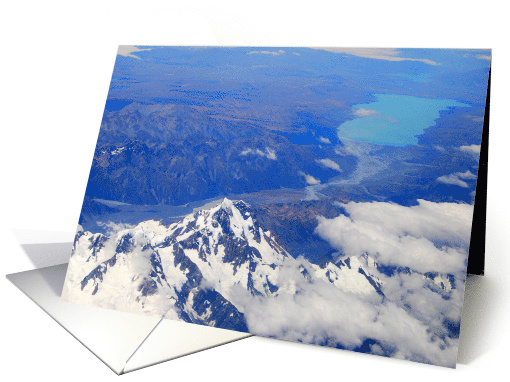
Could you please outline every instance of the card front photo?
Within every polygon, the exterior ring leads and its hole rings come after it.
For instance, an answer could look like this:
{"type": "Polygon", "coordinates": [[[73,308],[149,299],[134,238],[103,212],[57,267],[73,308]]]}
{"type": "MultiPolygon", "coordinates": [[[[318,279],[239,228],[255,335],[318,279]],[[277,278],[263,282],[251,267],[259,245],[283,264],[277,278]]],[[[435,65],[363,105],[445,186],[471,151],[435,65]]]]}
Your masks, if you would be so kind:
{"type": "Polygon", "coordinates": [[[487,173],[481,134],[488,135],[488,90],[491,50],[361,48],[119,46],[62,296],[64,300],[303,343],[331,347],[455,368],[468,261],[473,256],[482,256],[471,252],[474,207],[485,203],[483,181],[487,173]]]}

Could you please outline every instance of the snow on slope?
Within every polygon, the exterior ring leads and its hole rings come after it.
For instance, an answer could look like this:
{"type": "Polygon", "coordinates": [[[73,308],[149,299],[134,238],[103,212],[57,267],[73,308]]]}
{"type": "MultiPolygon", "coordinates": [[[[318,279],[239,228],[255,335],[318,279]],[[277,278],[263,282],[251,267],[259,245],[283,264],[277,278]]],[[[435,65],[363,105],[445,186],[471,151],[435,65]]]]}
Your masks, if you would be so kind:
{"type": "MultiPolygon", "coordinates": [[[[185,217],[182,221],[166,226],[155,220],[143,222],[134,227],[111,232],[107,235],[78,231],[63,294],[66,300],[135,312],[183,319],[187,321],[218,325],[217,318],[221,307],[230,315],[223,320],[235,318],[243,322],[244,305],[236,297],[241,288],[253,296],[270,297],[283,293],[293,294],[297,293],[295,280],[287,278],[280,270],[294,260],[277,241],[273,234],[260,226],[249,207],[243,201],[233,202],[225,198],[222,203],[211,209],[198,211],[185,217]]],[[[380,293],[377,279],[368,275],[357,258],[338,265],[329,262],[324,269],[303,259],[298,259],[302,275],[312,283],[319,279],[350,292],[363,294],[380,293]]]]}
{"type": "Polygon", "coordinates": [[[251,208],[242,201],[234,202],[227,199],[214,207],[197,211],[168,226],[154,220],[142,222],[135,226],[112,226],[107,235],[78,230],[62,296],[65,300],[157,316],[189,322],[297,341],[345,348],[432,363],[450,365],[454,360],[458,337],[455,330],[460,313],[458,301],[462,302],[462,291],[455,286],[459,282],[455,275],[433,272],[421,273],[405,267],[381,265],[367,253],[357,256],[330,258],[315,264],[301,257],[295,258],[282,247],[273,233],[261,226],[251,208]],[[403,321],[414,329],[408,333],[397,328],[403,321]],[[374,350],[365,350],[364,341],[373,341],[374,350]],[[419,333],[421,339],[416,342],[410,333],[419,333]]]}

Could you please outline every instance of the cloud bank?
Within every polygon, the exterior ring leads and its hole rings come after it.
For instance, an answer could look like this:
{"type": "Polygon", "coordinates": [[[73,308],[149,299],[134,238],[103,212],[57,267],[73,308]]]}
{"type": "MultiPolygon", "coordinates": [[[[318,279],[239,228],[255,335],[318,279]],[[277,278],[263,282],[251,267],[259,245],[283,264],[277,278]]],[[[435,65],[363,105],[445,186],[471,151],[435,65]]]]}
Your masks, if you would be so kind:
{"type": "Polygon", "coordinates": [[[384,297],[377,294],[364,294],[337,287],[318,277],[310,268],[317,267],[302,258],[288,260],[278,276],[277,284],[292,283],[290,294],[283,287],[279,294],[270,298],[253,297],[240,287],[233,294],[234,305],[242,306],[251,333],[288,340],[357,350],[369,343],[370,353],[452,367],[456,361],[458,345],[458,332],[451,332],[451,326],[460,325],[464,281],[471,226],[472,205],[452,203],[434,203],[419,199],[418,205],[410,207],[381,202],[340,204],[346,213],[332,219],[320,217],[317,233],[343,254],[343,259],[350,258],[350,264],[360,264],[379,280],[384,297]],[[380,272],[374,264],[409,267],[408,271],[387,274],[380,272]],[[437,286],[447,283],[450,287],[441,289],[437,286]],[[434,277],[425,276],[425,272],[433,272],[434,277]],[[304,268],[310,272],[303,278],[304,268]]]}
{"type": "Polygon", "coordinates": [[[316,232],[324,239],[347,256],[360,256],[367,253],[381,264],[404,267],[420,272],[461,273],[465,270],[471,231],[472,213],[472,206],[467,204],[447,203],[436,203],[420,200],[417,206],[408,207],[383,202],[339,204],[347,213],[331,220],[320,216],[316,232]]]}
{"type": "Polygon", "coordinates": [[[465,180],[474,180],[476,179],[476,175],[472,174],[468,169],[465,173],[458,172],[440,177],[436,179],[438,182],[451,185],[455,185],[464,188],[468,188],[469,186],[465,180]]]}
{"type": "Polygon", "coordinates": [[[477,145],[473,144],[474,145],[464,146],[460,146],[460,150],[463,151],[470,153],[480,155],[481,145],[477,145]]]}

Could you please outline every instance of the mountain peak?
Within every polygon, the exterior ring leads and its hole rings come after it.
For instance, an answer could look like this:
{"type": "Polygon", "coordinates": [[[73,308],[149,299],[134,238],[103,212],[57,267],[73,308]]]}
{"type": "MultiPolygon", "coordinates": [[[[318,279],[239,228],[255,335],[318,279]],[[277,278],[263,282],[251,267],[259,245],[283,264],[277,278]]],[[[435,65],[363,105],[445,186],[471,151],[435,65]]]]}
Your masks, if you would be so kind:
{"type": "MultiPolygon", "coordinates": [[[[238,330],[248,330],[244,314],[246,307],[237,297],[242,289],[256,298],[274,297],[281,294],[292,296],[307,290],[309,284],[318,282],[321,289],[324,282],[351,293],[382,294],[380,280],[369,273],[357,259],[335,264],[330,262],[321,267],[299,258],[295,260],[278,242],[278,238],[258,222],[254,212],[248,204],[240,200],[235,201],[225,198],[214,207],[197,211],[168,226],[152,221],[143,222],[134,227],[111,232],[107,235],[97,235],[87,232],[77,235],[72,261],[81,271],[66,286],[64,297],[72,296],[73,300],[94,301],[99,305],[110,306],[113,300],[118,309],[179,318],[185,321],[238,330]],[[295,282],[286,275],[298,272],[306,279],[295,282]]],[[[447,279],[439,278],[433,282],[440,287],[447,284],[447,279]]]]}
{"type": "Polygon", "coordinates": [[[246,203],[242,200],[233,200],[229,199],[226,197],[224,197],[224,198],[220,204],[223,207],[231,207],[233,206],[237,208],[242,207],[248,207],[248,204],[246,203]]]}
{"type": "Polygon", "coordinates": [[[227,212],[231,215],[234,209],[238,210],[242,215],[249,213],[249,205],[243,201],[241,200],[234,201],[225,197],[215,208],[211,209],[211,211],[213,210],[218,211],[223,210],[227,212]]]}
{"type": "Polygon", "coordinates": [[[229,199],[226,197],[225,197],[222,202],[221,205],[228,206],[232,206],[233,204],[233,202],[229,199]]]}

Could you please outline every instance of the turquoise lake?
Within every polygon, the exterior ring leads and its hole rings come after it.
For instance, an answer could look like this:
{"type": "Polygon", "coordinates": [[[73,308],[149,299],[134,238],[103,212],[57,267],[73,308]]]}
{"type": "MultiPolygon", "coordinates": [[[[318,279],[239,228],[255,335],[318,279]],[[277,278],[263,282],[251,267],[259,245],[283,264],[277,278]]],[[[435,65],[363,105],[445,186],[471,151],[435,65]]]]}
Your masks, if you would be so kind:
{"type": "Polygon", "coordinates": [[[457,107],[469,107],[469,104],[449,99],[431,99],[405,95],[375,94],[376,101],[370,103],[353,105],[355,118],[340,125],[338,129],[338,137],[384,145],[397,146],[413,145],[418,143],[417,136],[423,133],[426,128],[435,125],[435,120],[440,117],[440,112],[457,107]]]}

